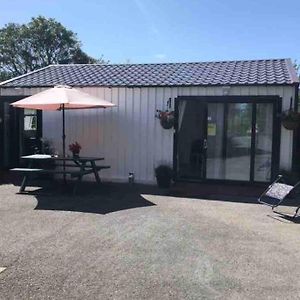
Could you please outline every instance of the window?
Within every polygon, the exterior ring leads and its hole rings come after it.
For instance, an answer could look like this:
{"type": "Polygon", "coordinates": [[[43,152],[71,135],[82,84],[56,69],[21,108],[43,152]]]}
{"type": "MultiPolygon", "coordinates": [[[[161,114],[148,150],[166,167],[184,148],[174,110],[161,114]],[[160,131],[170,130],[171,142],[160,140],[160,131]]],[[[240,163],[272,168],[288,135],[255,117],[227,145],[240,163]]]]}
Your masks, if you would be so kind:
{"type": "Polygon", "coordinates": [[[37,131],[37,112],[36,110],[28,109],[24,109],[24,131],[37,131]]]}

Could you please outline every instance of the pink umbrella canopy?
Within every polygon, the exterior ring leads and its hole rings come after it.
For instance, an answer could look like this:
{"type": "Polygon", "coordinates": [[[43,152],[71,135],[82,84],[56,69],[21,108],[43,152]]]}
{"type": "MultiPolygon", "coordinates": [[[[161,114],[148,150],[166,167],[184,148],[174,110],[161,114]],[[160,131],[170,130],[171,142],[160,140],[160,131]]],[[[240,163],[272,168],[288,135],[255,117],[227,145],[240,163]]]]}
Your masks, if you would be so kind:
{"type": "MultiPolygon", "coordinates": [[[[12,103],[11,105],[18,108],[32,109],[53,111],[58,110],[62,111],[62,130],[63,152],[63,157],[65,157],[65,110],[68,109],[77,109],[100,108],[107,108],[116,106],[116,105],[103,99],[93,96],[89,94],[68,86],[59,85],[23,99],[12,103]]],[[[65,160],[63,166],[65,170],[65,160]]],[[[64,182],[66,179],[64,173],[64,182]]]]}
{"type": "Polygon", "coordinates": [[[116,105],[105,100],[91,95],[74,88],[68,86],[64,86],[60,85],[46,90],[13,103],[11,105],[15,107],[22,108],[42,110],[52,110],[73,109],[96,108],[106,108],[115,106],[116,105]]]}

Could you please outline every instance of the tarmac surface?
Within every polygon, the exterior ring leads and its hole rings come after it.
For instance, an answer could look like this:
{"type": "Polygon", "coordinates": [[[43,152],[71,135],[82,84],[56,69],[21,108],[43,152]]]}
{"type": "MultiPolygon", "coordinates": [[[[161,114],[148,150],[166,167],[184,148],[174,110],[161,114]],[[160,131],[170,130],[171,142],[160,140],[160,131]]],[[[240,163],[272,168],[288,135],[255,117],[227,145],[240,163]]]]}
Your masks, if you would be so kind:
{"type": "MultiPolygon", "coordinates": [[[[6,267],[0,273],[0,299],[300,299],[300,226],[299,218],[295,220],[272,212],[269,207],[241,201],[220,201],[164,196],[153,188],[121,185],[105,185],[99,192],[88,187],[75,197],[65,193],[41,191],[37,193],[17,194],[18,187],[11,184],[2,184],[0,188],[0,269],[6,267]]],[[[293,211],[292,207],[282,207],[281,212],[289,213],[293,211]]]]}

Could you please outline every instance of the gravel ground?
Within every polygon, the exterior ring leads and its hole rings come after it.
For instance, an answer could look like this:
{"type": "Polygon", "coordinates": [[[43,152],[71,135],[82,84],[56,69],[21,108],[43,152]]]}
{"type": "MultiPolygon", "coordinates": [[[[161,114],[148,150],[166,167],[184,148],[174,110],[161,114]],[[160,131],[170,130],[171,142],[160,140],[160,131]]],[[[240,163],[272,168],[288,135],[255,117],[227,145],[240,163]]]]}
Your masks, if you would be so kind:
{"type": "MultiPolygon", "coordinates": [[[[0,275],[0,299],[300,299],[300,224],[276,215],[267,207],[256,204],[170,197],[155,194],[155,190],[145,187],[130,187],[123,185],[106,185],[100,192],[89,188],[74,197],[65,194],[41,192],[37,195],[17,195],[18,186],[8,185],[0,185],[0,267],[7,267],[0,275]]],[[[282,207],[287,212],[292,212],[291,207],[282,207]]]]}

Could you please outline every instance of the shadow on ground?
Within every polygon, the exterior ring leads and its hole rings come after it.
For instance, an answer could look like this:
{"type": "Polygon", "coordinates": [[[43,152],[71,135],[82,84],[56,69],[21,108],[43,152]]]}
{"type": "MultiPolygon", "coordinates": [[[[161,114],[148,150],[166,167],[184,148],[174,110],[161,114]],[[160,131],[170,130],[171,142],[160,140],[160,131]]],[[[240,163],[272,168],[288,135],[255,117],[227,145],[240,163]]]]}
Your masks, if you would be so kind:
{"type": "Polygon", "coordinates": [[[141,195],[141,190],[145,191],[147,188],[135,185],[136,186],[131,186],[123,184],[118,184],[104,183],[100,186],[93,183],[83,183],[78,191],[77,195],[72,195],[72,188],[70,184],[66,187],[62,185],[56,186],[54,190],[53,187],[47,187],[33,191],[27,193],[30,195],[34,195],[38,203],[34,210],[46,210],[69,211],[81,212],[88,213],[105,214],[122,210],[144,207],[154,206],[155,204],[147,200],[141,195]]]}
{"type": "MultiPolygon", "coordinates": [[[[189,198],[241,203],[258,204],[257,199],[266,188],[266,184],[258,184],[254,185],[244,184],[201,183],[187,183],[179,182],[174,185],[168,190],[161,190],[155,186],[136,184],[131,185],[123,183],[103,183],[100,186],[93,182],[82,182],[79,187],[77,195],[73,196],[72,191],[73,187],[72,183],[68,183],[67,187],[57,181],[41,180],[38,185],[44,188],[36,189],[29,188],[27,194],[34,195],[38,202],[36,209],[45,210],[56,210],[73,211],[104,214],[116,211],[127,209],[155,205],[143,198],[142,194],[159,195],[164,195],[182,198],[189,198]]],[[[300,197],[299,192],[284,201],[283,206],[299,207],[300,203],[300,197]]],[[[21,177],[7,178],[14,185],[19,186],[21,181],[21,177]]]]}
{"type": "MultiPolygon", "coordinates": [[[[258,199],[265,190],[269,184],[235,184],[231,183],[226,184],[220,183],[206,183],[179,183],[174,186],[170,191],[170,196],[189,198],[204,199],[208,200],[233,202],[253,204],[258,204],[258,199]]],[[[296,207],[300,205],[300,189],[294,192],[290,196],[285,199],[283,205],[296,207]]]]}
{"type": "Polygon", "coordinates": [[[11,172],[10,172],[7,170],[0,170],[0,185],[5,184],[14,183],[18,181],[20,181],[19,178],[19,176],[17,176],[11,172]]]}
{"type": "Polygon", "coordinates": [[[295,218],[293,213],[292,215],[285,213],[283,213],[279,211],[274,211],[275,214],[273,215],[269,215],[267,216],[277,220],[278,221],[285,223],[291,223],[291,222],[296,224],[300,224],[300,217],[298,214],[295,218]]]}

